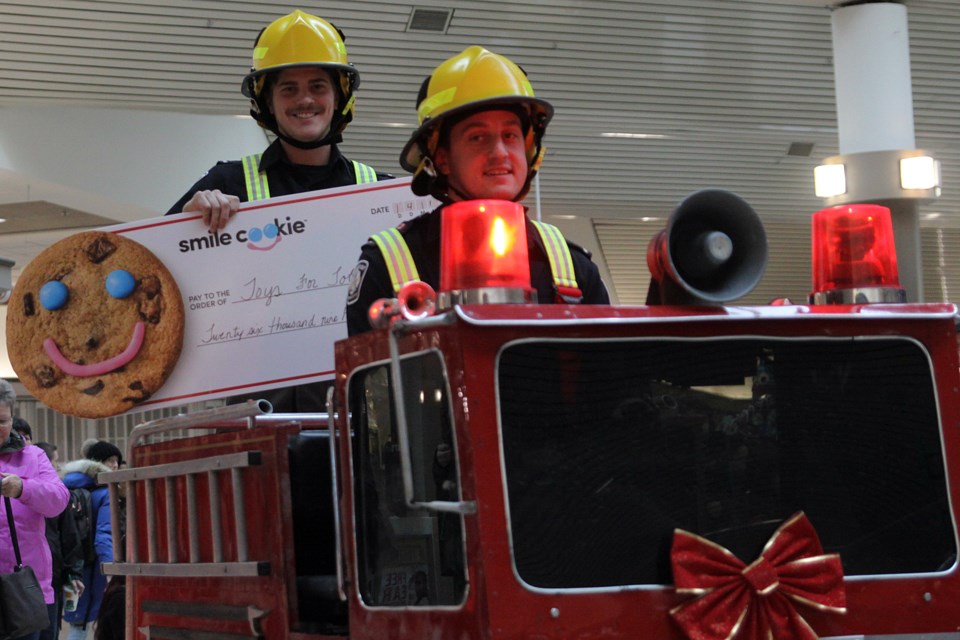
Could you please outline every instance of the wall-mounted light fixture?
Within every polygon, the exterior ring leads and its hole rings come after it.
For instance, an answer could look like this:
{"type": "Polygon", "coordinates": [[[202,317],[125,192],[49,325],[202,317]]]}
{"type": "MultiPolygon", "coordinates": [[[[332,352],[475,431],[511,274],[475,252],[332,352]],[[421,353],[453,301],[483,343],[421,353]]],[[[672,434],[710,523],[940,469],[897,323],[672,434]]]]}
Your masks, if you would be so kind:
{"type": "Polygon", "coordinates": [[[847,190],[845,170],[844,164],[841,163],[837,164],[826,164],[815,167],[814,173],[815,191],[817,197],[826,198],[834,197],[844,194],[847,190]]]}
{"type": "Polygon", "coordinates": [[[932,200],[940,196],[940,164],[929,153],[919,150],[889,150],[846,154],[826,158],[823,164],[814,169],[815,194],[825,199],[828,206],[901,199],[920,200],[932,200]]]}
{"type": "Polygon", "coordinates": [[[903,189],[911,190],[916,189],[925,190],[934,189],[940,187],[940,162],[927,155],[904,158],[900,159],[900,184],[903,189]]]}

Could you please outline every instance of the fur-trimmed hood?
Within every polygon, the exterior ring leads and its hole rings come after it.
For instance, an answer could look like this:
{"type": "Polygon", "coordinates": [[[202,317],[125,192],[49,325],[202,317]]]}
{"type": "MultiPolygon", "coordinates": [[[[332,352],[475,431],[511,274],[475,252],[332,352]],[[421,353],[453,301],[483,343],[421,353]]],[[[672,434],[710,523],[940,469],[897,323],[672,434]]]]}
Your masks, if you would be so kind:
{"type": "Polygon", "coordinates": [[[112,470],[101,462],[87,459],[78,459],[64,464],[59,474],[69,488],[85,487],[90,482],[78,483],[77,475],[88,476],[94,486],[97,484],[97,474],[101,472],[108,472],[112,470]],[[68,476],[73,476],[68,482],[68,476]]]}

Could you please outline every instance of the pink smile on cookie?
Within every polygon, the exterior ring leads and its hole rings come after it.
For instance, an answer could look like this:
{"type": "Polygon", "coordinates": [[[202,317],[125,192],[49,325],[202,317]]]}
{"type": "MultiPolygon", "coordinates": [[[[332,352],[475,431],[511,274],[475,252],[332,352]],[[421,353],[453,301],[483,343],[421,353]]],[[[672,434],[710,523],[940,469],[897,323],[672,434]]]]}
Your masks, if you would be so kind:
{"type": "Polygon", "coordinates": [[[278,235],[271,244],[267,246],[259,246],[251,242],[247,242],[247,247],[252,250],[265,251],[270,250],[280,242],[282,236],[278,235]]]}
{"type": "Polygon", "coordinates": [[[43,342],[44,351],[57,367],[67,374],[77,377],[87,377],[101,375],[111,372],[127,364],[137,355],[143,343],[145,328],[143,322],[138,321],[135,325],[131,339],[126,348],[119,354],[101,362],[87,365],[81,365],[71,362],[62,354],[53,338],[46,338],[43,342]]]}

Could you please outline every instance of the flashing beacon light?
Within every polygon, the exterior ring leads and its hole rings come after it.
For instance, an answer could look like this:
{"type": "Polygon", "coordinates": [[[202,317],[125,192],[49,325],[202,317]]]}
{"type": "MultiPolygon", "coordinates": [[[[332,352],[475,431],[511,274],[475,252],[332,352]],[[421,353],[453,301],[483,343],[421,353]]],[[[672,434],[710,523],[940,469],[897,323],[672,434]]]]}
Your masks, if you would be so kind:
{"type": "Polygon", "coordinates": [[[453,296],[457,302],[529,302],[533,293],[531,288],[526,233],[526,222],[523,207],[518,203],[502,200],[472,200],[453,203],[442,210],[442,223],[440,289],[441,295],[453,296]],[[468,292],[482,292],[482,295],[472,295],[468,292]]]}
{"type": "Polygon", "coordinates": [[[884,302],[893,303],[906,301],[905,292],[900,286],[890,209],[882,206],[869,204],[853,204],[827,208],[813,214],[812,252],[813,290],[809,300],[816,304],[859,304],[884,302]]]}

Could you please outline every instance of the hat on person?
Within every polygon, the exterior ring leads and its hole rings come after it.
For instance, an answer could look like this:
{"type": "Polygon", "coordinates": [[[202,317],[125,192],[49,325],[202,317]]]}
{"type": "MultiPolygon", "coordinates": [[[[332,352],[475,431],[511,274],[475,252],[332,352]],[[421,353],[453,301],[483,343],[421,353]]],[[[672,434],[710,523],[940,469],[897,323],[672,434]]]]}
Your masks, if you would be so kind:
{"type": "Polygon", "coordinates": [[[89,449],[86,455],[88,459],[100,462],[104,462],[111,457],[116,457],[119,464],[124,459],[121,450],[115,445],[109,442],[101,440],[92,445],[89,449]]]}
{"type": "Polygon", "coordinates": [[[32,431],[31,427],[27,421],[21,417],[13,417],[13,430],[19,433],[24,434],[32,438],[32,431]]]}
{"type": "Polygon", "coordinates": [[[316,148],[341,141],[340,134],[353,119],[355,98],[354,93],[360,82],[359,72],[348,62],[344,33],[333,24],[317,16],[297,10],[274,21],[260,32],[254,45],[250,72],[244,77],[241,92],[251,100],[251,115],[260,125],[294,146],[306,149],[316,148]],[[319,67],[331,72],[339,82],[339,103],[333,116],[329,132],[321,140],[305,142],[287,136],[280,131],[276,118],[270,108],[266,87],[268,75],[285,69],[297,67],[319,67]]]}
{"type": "Polygon", "coordinates": [[[403,168],[414,173],[411,189],[417,195],[431,195],[445,202],[446,179],[434,169],[434,157],[440,144],[442,128],[479,111],[495,109],[519,110],[525,121],[524,143],[528,165],[528,174],[523,188],[514,199],[520,201],[529,190],[531,182],[539,169],[545,150],[542,139],[554,111],[550,103],[536,96],[524,70],[509,59],[479,46],[470,46],[461,53],[450,58],[437,67],[424,81],[417,97],[418,128],[412,134],[400,155],[400,163],[403,168]]]}

